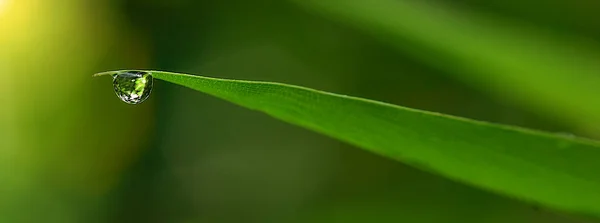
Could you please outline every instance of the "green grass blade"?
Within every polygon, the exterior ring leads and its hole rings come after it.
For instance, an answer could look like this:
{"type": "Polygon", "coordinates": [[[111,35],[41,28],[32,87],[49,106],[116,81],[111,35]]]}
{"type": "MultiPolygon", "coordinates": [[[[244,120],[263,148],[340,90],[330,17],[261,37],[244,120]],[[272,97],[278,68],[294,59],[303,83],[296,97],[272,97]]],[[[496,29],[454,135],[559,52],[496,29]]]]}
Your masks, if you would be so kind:
{"type": "Polygon", "coordinates": [[[370,100],[325,92],[291,85],[276,83],[220,79],[157,71],[150,71],[155,78],[170,82],[218,97],[250,109],[261,111],[281,120],[304,127],[387,157],[475,186],[546,206],[571,212],[600,216],[600,144],[587,140],[567,137],[514,127],[493,124],[407,108],[370,100]]]}
{"type": "Polygon", "coordinates": [[[408,53],[422,61],[447,70],[454,76],[475,87],[514,102],[539,114],[564,121],[594,134],[598,132],[600,120],[600,101],[596,99],[600,88],[600,50],[594,42],[568,34],[548,31],[531,25],[501,17],[454,7],[449,3],[443,4],[439,1],[402,0],[374,0],[370,1],[358,0],[291,0],[297,3],[370,33],[408,53]]]}

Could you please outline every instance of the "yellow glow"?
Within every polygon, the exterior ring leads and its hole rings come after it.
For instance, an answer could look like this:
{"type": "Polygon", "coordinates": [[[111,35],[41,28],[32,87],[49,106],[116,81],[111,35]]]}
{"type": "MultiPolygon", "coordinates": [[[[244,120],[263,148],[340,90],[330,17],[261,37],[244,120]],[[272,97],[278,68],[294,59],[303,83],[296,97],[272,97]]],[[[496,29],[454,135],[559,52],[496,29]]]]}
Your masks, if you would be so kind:
{"type": "Polygon", "coordinates": [[[0,0],[0,14],[2,14],[2,13],[7,7],[8,0],[0,0]]]}

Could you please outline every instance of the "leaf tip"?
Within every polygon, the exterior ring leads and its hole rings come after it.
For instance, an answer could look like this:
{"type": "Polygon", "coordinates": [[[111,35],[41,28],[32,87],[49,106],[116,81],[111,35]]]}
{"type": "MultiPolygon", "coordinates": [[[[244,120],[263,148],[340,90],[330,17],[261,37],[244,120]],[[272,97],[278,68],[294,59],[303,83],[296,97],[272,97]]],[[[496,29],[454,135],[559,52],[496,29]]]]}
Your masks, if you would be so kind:
{"type": "Polygon", "coordinates": [[[93,74],[92,77],[96,77],[100,76],[111,75],[111,76],[117,73],[117,71],[105,71],[107,72],[102,72],[93,74]]]}

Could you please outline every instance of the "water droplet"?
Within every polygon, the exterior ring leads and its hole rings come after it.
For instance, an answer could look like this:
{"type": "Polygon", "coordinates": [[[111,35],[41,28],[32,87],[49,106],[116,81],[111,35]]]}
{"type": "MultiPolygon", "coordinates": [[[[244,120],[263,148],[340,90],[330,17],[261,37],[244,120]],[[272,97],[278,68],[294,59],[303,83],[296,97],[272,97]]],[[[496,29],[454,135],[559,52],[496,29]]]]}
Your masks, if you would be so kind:
{"type": "Polygon", "coordinates": [[[141,103],[146,100],[149,96],[152,90],[153,86],[153,78],[150,73],[142,71],[121,71],[113,74],[113,85],[116,95],[124,102],[130,104],[137,104],[141,103]]]}

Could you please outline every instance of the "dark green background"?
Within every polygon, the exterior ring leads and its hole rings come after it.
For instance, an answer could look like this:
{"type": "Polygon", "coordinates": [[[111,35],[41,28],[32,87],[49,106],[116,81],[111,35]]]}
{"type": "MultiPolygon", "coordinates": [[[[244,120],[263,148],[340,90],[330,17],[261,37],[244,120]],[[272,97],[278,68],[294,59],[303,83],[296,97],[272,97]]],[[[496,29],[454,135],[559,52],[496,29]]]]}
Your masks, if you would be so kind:
{"type": "MultiPolygon", "coordinates": [[[[68,0],[4,0],[0,10],[0,183],[0,222],[345,222],[585,222],[581,218],[543,208],[453,182],[381,157],[206,95],[157,80],[150,100],[134,107],[121,102],[113,94],[110,78],[91,78],[92,73],[123,69],[152,69],[239,79],[276,81],[388,102],[404,106],[482,120],[597,138],[600,132],[592,130],[593,121],[586,125],[527,106],[458,77],[460,63],[453,63],[447,56],[424,52],[431,59],[444,58],[438,67],[411,52],[427,49],[412,42],[394,39],[395,46],[381,36],[356,27],[352,23],[307,6],[312,4],[289,0],[227,0],[223,1],[165,0],[86,1],[68,0]]],[[[600,46],[600,3],[588,0],[462,1],[428,0],[443,10],[462,10],[511,21],[511,25],[541,28],[556,36],[574,36],[587,40],[590,46],[600,46]]],[[[506,93],[514,94],[513,86],[506,84],[506,93]]],[[[538,82],[553,81],[551,73],[538,82]]],[[[443,31],[430,34],[443,40],[443,31]]],[[[553,103],[551,98],[539,98],[542,102],[553,103]]],[[[485,54],[497,53],[482,48],[485,54]]]]}

